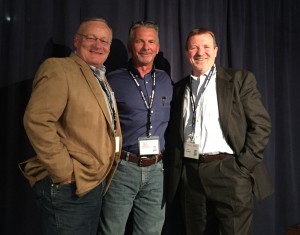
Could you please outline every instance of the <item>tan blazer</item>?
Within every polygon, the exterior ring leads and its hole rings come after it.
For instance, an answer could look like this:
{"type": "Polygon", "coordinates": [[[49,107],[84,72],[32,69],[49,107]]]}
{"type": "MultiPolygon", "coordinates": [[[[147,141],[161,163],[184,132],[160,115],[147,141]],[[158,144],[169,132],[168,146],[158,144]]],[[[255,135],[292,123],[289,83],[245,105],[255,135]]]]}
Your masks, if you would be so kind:
{"type": "Polygon", "coordinates": [[[106,191],[116,169],[120,154],[122,140],[119,119],[117,112],[116,103],[115,105],[117,126],[114,132],[110,113],[105,98],[104,94],[100,88],[99,84],[88,65],[75,54],[71,54],[70,57],[62,58],[51,58],[46,60],[40,67],[37,72],[33,82],[33,90],[27,107],[24,116],[24,127],[37,156],[21,164],[21,168],[25,176],[29,181],[32,187],[38,181],[49,175],[54,183],[60,182],[74,174],[77,188],[76,192],[79,196],[85,194],[98,185],[104,180],[106,180],[106,191]],[[119,144],[117,147],[116,137],[119,137],[119,144]]]}

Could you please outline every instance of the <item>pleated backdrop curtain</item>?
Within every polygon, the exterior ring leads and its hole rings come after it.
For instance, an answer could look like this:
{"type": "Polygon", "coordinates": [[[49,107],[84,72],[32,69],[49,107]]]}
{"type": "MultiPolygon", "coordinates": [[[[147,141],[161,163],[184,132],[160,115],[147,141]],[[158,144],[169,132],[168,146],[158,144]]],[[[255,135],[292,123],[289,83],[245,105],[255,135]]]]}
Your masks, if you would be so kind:
{"type": "MultiPolygon", "coordinates": [[[[24,131],[22,121],[23,114],[30,95],[32,80],[38,67],[43,60],[52,56],[58,57],[67,56],[73,49],[72,43],[73,35],[80,21],[86,17],[96,16],[105,18],[113,28],[113,41],[110,55],[106,63],[108,71],[124,66],[129,56],[126,49],[128,29],[133,22],[139,20],[155,20],[159,26],[161,50],[156,62],[158,67],[167,70],[175,83],[190,72],[184,53],[184,45],[187,33],[196,27],[206,27],[215,32],[219,49],[217,60],[219,65],[251,70],[256,76],[263,100],[272,118],[272,134],[265,153],[265,162],[273,180],[276,192],[265,200],[255,203],[255,211],[254,226],[256,235],[282,235],[288,226],[300,222],[300,138],[296,136],[300,131],[300,87],[300,80],[298,72],[300,49],[300,0],[147,0],[44,0],[40,1],[30,0],[0,0],[0,75],[0,102],[1,112],[0,116],[1,190],[0,210],[2,215],[0,230],[1,234],[40,235],[40,220],[29,185],[18,169],[18,163],[34,155],[33,151],[24,131]]],[[[169,216],[168,221],[173,221],[169,216]]],[[[174,223],[167,226],[175,226],[174,223]]]]}

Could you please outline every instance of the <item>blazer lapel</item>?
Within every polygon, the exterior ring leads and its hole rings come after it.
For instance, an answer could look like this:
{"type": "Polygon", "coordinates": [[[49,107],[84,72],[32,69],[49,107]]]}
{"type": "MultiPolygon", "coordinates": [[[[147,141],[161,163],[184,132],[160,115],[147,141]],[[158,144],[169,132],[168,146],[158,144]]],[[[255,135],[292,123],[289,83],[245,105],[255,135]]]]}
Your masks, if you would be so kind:
{"type": "Polygon", "coordinates": [[[113,130],[113,128],[110,113],[109,109],[107,105],[106,98],[103,91],[102,91],[99,83],[96,78],[93,74],[91,70],[91,69],[86,70],[85,68],[82,68],[82,71],[86,79],[86,80],[90,87],[98,103],[110,125],[113,130]]]}
{"type": "Polygon", "coordinates": [[[216,87],[217,91],[217,96],[219,113],[220,123],[222,129],[224,133],[224,136],[227,136],[228,132],[228,119],[232,104],[234,87],[232,77],[224,71],[221,67],[217,67],[216,87]]]}
{"type": "Polygon", "coordinates": [[[177,114],[178,123],[177,127],[179,128],[179,132],[183,143],[184,141],[184,122],[183,118],[184,108],[184,97],[186,89],[189,79],[190,76],[187,76],[181,81],[177,91],[175,94],[175,98],[179,101],[175,104],[178,105],[178,109],[177,114]]]}
{"type": "MultiPolygon", "coordinates": [[[[98,103],[103,112],[106,119],[113,131],[113,124],[111,120],[110,112],[106,102],[106,98],[103,91],[101,90],[100,85],[90,68],[86,63],[75,54],[71,54],[71,58],[79,65],[82,72],[88,84],[98,103]]],[[[116,107],[116,104],[114,103],[115,109],[117,113],[116,107]]],[[[109,89],[111,90],[110,86],[109,89]]]]}

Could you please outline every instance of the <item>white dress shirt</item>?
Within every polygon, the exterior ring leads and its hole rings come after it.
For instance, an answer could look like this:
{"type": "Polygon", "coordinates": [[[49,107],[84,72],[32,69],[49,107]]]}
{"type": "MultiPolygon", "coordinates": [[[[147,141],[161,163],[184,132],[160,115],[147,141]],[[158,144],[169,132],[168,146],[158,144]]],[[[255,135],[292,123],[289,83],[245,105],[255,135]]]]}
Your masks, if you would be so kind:
{"type": "Polygon", "coordinates": [[[196,113],[195,128],[192,127],[192,123],[193,111],[191,99],[190,94],[190,85],[187,84],[185,93],[184,98],[183,110],[184,128],[185,126],[184,133],[185,142],[190,142],[199,145],[199,154],[215,154],[220,152],[225,153],[233,154],[234,152],[227,143],[225,139],[220,126],[218,105],[216,89],[216,69],[215,69],[207,85],[202,94],[200,94],[200,88],[204,82],[209,72],[209,71],[205,74],[198,77],[191,75],[191,85],[194,99],[196,107],[196,113]],[[199,84],[197,86],[197,79],[199,84]],[[195,95],[195,91],[196,92],[197,98],[195,95]]]}

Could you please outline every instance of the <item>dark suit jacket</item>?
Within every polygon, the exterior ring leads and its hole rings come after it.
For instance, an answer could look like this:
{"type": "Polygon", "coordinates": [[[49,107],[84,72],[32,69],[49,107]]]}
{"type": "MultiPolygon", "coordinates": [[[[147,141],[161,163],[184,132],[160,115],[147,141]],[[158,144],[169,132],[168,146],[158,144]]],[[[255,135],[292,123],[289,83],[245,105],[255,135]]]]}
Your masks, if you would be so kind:
{"type": "MultiPolygon", "coordinates": [[[[261,96],[256,87],[256,79],[252,73],[244,70],[225,69],[221,67],[217,66],[217,76],[216,81],[218,105],[221,128],[228,143],[237,155],[237,159],[238,163],[248,169],[253,180],[253,191],[258,199],[262,199],[274,192],[272,184],[262,161],[265,147],[268,141],[271,130],[270,118],[261,100],[261,96]]],[[[174,85],[173,99],[171,105],[171,117],[166,134],[166,149],[164,158],[167,202],[171,203],[174,198],[177,188],[179,184],[182,170],[182,161],[184,153],[184,131],[182,109],[183,111],[183,101],[185,89],[191,76],[188,76],[174,85]]]]}

